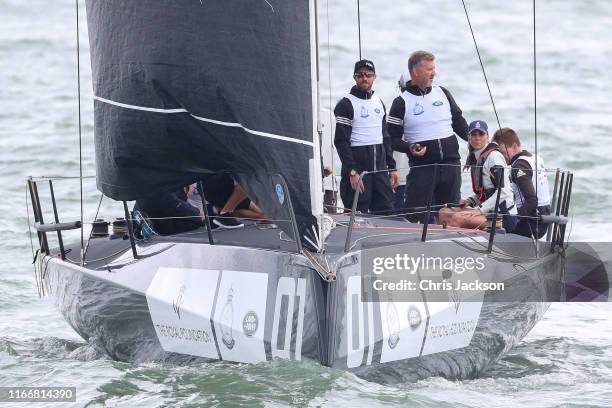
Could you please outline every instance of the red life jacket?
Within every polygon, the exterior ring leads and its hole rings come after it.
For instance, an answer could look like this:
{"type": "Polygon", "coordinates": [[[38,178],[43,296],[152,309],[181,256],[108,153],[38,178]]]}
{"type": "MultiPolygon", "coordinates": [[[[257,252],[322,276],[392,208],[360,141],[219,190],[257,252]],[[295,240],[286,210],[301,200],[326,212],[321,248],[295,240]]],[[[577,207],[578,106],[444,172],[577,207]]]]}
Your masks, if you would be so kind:
{"type": "MultiPolygon", "coordinates": [[[[484,150],[474,165],[473,164],[470,168],[472,186],[473,192],[478,195],[476,205],[480,205],[496,192],[496,188],[484,189],[483,174],[484,164],[489,155],[494,151],[501,152],[498,144],[494,143],[489,143],[484,150]]],[[[491,181],[495,184],[495,180],[491,177],[491,181]]]]}

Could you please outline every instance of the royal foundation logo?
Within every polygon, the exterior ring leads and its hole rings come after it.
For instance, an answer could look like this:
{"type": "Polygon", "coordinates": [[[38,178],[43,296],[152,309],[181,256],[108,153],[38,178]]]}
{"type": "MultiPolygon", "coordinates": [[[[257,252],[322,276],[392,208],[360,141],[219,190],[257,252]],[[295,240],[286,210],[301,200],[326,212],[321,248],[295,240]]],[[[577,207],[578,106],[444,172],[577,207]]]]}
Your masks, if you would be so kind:
{"type": "Polygon", "coordinates": [[[179,320],[181,319],[181,308],[184,302],[184,294],[186,290],[186,286],[182,285],[179,289],[177,296],[173,299],[173,309],[179,320]]]}

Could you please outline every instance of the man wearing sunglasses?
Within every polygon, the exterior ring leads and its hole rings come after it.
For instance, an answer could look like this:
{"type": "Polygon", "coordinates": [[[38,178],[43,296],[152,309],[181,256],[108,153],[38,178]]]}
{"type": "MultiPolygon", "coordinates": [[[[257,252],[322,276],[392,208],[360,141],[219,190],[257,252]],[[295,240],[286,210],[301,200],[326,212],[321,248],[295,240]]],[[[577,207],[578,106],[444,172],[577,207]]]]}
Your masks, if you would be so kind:
{"type": "MultiPolygon", "coordinates": [[[[459,147],[456,135],[467,141],[468,126],[459,107],[447,89],[433,84],[433,80],[436,74],[434,55],[426,51],[416,51],[409,57],[408,66],[411,80],[402,86],[402,94],[393,101],[388,118],[388,128],[394,150],[408,154],[410,170],[406,179],[406,186],[404,206],[408,208],[425,207],[432,196],[432,206],[450,203],[458,203],[460,199],[461,176],[459,147]]],[[[412,222],[425,221],[425,214],[421,211],[407,217],[412,222]]]]}
{"type": "Polygon", "coordinates": [[[393,191],[399,184],[399,177],[396,170],[389,138],[386,129],[386,109],[381,99],[375,95],[372,87],[376,78],[375,67],[372,61],[363,59],[357,62],[354,68],[354,76],[355,84],[348,95],[339,101],[335,108],[336,126],[334,142],[342,164],[340,190],[341,197],[345,208],[351,208],[355,192],[359,187],[360,193],[356,209],[361,212],[376,211],[392,211],[394,198],[393,191]],[[363,171],[372,173],[360,178],[363,171]]]}

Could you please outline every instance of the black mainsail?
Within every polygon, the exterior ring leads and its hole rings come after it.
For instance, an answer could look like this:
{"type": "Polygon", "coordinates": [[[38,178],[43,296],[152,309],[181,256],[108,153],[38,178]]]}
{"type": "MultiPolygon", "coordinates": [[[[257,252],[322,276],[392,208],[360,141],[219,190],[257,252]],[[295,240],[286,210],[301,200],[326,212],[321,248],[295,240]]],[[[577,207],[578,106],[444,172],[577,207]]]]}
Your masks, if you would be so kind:
{"type": "MultiPolygon", "coordinates": [[[[156,192],[173,190],[197,180],[202,174],[227,171],[232,173],[252,199],[258,203],[271,218],[288,219],[283,205],[284,193],[274,181],[280,173],[287,182],[301,234],[313,237],[312,232],[318,230],[317,215],[322,213],[320,149],[316,125],[318,108],[315,0],[278,1],[274,0],[183,0],[86,0],[95,104],[95,140],[98,189],[115,200],[134,200],[156,192]]],[[[278,224],[290,234],[290,225],[278,224]]]]}

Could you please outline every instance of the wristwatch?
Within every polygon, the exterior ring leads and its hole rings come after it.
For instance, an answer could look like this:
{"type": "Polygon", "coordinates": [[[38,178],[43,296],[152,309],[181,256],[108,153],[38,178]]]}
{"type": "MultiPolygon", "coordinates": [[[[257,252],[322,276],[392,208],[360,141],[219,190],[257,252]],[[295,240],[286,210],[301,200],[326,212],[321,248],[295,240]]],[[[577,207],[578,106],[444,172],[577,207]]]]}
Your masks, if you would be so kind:
{"type": "Polygon", "coordinates": [[[358,175],[358,172],[354,169],[353,168],[350,172],[350,176],[352,176],[350,177],[358,175]]]}

